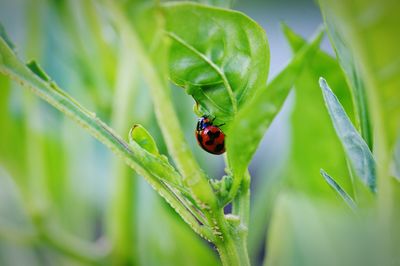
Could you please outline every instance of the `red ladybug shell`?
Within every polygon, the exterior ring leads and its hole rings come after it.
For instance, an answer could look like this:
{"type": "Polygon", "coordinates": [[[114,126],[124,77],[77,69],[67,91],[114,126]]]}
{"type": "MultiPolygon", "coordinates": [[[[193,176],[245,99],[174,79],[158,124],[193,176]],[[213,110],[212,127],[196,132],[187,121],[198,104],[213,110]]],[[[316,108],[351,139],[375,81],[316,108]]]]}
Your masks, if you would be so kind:
{"type": "Polygon", "coordinates": [[[213,154],[218,155],[225,153],[225,146],[224,144],[225,136],[221,129],[210,121],[207,116],[202,116],[199,120],[197,124],[196,132],[196,138],[200,146],[206,151],[213,154]]]}

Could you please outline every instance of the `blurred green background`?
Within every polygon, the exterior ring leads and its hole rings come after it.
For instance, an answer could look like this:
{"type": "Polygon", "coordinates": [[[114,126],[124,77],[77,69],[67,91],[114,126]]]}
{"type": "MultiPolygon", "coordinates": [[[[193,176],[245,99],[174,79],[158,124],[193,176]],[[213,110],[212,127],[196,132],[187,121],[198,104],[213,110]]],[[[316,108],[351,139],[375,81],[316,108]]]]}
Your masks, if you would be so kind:
{"type": "MultiPolygon", "coordinates": [[[[0,265],[74,265],[95,264],[97,259],[111,251],[109,263],[116,265],[220,265],[215,250],[192,231],[169,206],[144,181],[115,158],[107,149],[54,109],[3,76],[0,78],[0,265]],[[50,224],[51,232],[62,244],[52,242],[52,238],[40,236],[33,225],[44,221],[50,224]],[[91,258],[79,257],[79,251],[91,258]]],[[[277,245],[267,255],[287,258],[279,265],[354,265],[351,258],[359,256],[376,236],[370,226],[353,226],[340,230],[341,226],[354,219],[340,200],[320,176],[319,168],[327,169],[346,190],[350,190],[345,156],[324,106],[317,80],[322,74],[339,88],[336,92],[352,119],[352,108],[349,91],[342,73],[333,57],[333,52],[327,39],[321,44],[326,53],[321,52],[302,74],[280,113],[268,131],[250,167],[252,177],[251,220],[249,235],[249,251],[253,265],[261,265],[265,254],[265,240],[272,215],[275,209],[276,216],[272,226],[277,245]],[[358,243],[342,243],[340,237],[344,235],[358,243]],[[360,245],[359,235],[365,236],[365,246],[360,245]],[[335,213],[342,214],[337,222],[335,213]]],[[[129,128],[134,122],[145,126],[157,141],[162,153],[167,154],[153,111],[147,88],[135,63],[135,53],[117,33],[101,3],[93,0],[0,0],[0,20],[16,45],[18,53],[25,60],[36,59],[57,84],[123,136],[127,136],[129,128]],[[121,102],[120,93],[130,98],[121,102]]],[[[242,11],[262,25],[265,29],[270,43],[271,55],[270,79],[280,71],[293,54],[280,24],[284,22],[302,37],[309,38],[322,22],[320,11],[314,1],[253,1],[237,0],[232,7],[242,11]]],[[[173,88],[176,109],[187,139],[203,169],[212,177],[224,175],[224,159],[206,153],[198,147],[194,135],[196,117],[192,111],[193,101],[181,88],[173,88]]],[[[363,256],[364,265],[374,265],[374,255],[363,256]]]]}

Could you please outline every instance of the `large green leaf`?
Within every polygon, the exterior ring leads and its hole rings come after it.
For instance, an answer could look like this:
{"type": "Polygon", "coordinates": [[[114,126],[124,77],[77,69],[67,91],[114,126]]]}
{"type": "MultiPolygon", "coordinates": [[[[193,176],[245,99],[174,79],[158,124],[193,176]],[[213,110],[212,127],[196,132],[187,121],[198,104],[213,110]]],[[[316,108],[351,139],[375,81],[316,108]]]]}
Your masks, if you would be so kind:
{"type": "Polygon", "coordinates": [[[172,40],[169,60],[171,80],[178,85],[184,88],[196,101],[198,114],[206,114],[216,117],[216,123],[229,123],[246,100],[251,98],[257,90],[265,87],[269,66],[269,51],[267,39],[264,30],[255,22],[240,12],[200,5],[193,3],[169,3],[164,6],[167,34],[172,40]]]}
{"type": "MultiPolygon", "coordinates": [[[[338,178],[338,182],[341,183],[346,191],[352,191],[349,178],[345,156],[325,108],[318,84],[318,78],[322,75],[327,75],[334,85],[335,94],[336,94],[349,114],[352,114],[352,104],[351,99],[347,85],[341,69],[336,60],[326,53],[322,51],[318,51],[312,61],[307,64],[297,81],[295,85],[295,99],[291,118],[292,130],[292,149],[287,171],[288,180],[288,184],[297,190],[308,192],[312,195],[328,196],[332,194],[329,188],[321,178],[319,172],[321,167],[327,170],[334,176],[338,178]]],[[[288,27],[284,25],[284,33],[293,51],[298,51],[306,41],[288,27]]]]}
{"type": "MultiPolygon", "coordinates": [[[[337,62],[329,55],[321,50],[317,50],[310,62],[306,63],[295,84],[296,98],[292,119],[293,137],[294,144],[292,145],[291,160],[280,175],[288,176],[286,179],[295,189],[307,191],[315,195],[330,195],[332,194],[325,182],[320,178],[319,171],[321,167],[335,168],[334,173],[341,177],[347,177],[346,164],[343,151],[340,148],[340,142],[336,140],[335,132],[329,124],[329,116],[325,113],[317,111],[318,108],[324,109],[324,105],[320,95],[320,91],[316,82],[320,74],[330,72],[332,78],[335,78],[336,84],[340,84],[343,86],[338,90],[341,99],[345,99],[347,110],[351,110],[351,103],[345,82],[337,62]],[[312,148],[313,152],[304,153],[312,148]],[[329,149],[329,153],[323,152],[329,149]]],[[[262,202],[255,202],[255,208],[259,214],[254,214],[258,221],[253,221],[253,226],[249,233],[250,247],[252,259],[258,258],[259,251],[258,246],[262,246],[263,237],[262,232],[265,232],[271,216],[269,207],[263,202],[265,197],[256,195],[256,199],[260,198],[262,202]]],[[[290,45],[296,54],[307,44],[307,40],[294,32],[287,26],[283,24],[283,31],[290,45]]],[[[266,182],[266,188],[258,188],[258,193],[266,194],[267,193],[272,194],[269,182],[266,182]]],[[[346,185],[346,190],[349,186],[348,179],[345,180],[341,179],[340,182],[346,185]]],[[[273,197],[269,200],[276,200],[273,197]]]]}
{"type": "Polygon", "coordinates": [[[376,170],[375,161],[369,147],[354,127],[337,98],[333,93],[325,80],[321,77],[320,84],[325,102],[330,116],[337,134],[349,159],[353,166],[356,174],[362,180],[365,185],[369,187],[372,192],[376,192],[376,170]]]}
{"type": "Polygon", "coordinates": [[[282,71],[262,90],[258,90],[253,98],[244,105],[235,118],[229,129],[226,144],[228,152],[228,160],[233,172],[234,176],[242,176],[248,165],[268,127],[269,127],[273,120],[280,110],[295,82],[308,60],[312,60],[314,54],[318,49],[323,35],[321,31],[312,43],[306,45],[299,51],[282,71]]]}

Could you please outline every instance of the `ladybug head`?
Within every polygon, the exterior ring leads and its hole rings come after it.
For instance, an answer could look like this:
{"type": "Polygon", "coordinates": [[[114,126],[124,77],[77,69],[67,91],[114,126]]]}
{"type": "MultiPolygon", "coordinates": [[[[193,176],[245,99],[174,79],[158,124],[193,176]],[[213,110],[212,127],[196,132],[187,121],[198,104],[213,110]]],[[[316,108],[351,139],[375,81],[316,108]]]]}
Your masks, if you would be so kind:
{"type": "Polygon", "coordinates": [[[212,123],[212,122],[207,115],[205,115],[200,118],[199,119],[197,125],[197,129],[198,131],[202,130],[206,127],[213,124],[212,123]]]}
{"type": "Polygon", "coordinates": [[[209,118],[209,116],[205,115],[200,118],[200,119],[203,123],[207,124],[211,124],[212,122],[209,118]]]}

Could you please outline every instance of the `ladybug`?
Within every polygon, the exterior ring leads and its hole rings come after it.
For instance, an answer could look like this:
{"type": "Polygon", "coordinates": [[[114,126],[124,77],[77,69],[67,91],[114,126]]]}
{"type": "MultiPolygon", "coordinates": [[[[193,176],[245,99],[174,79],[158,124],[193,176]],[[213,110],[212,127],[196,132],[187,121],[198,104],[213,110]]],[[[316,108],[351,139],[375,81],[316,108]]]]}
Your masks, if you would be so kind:
{"type": "Polygon", "coordinates": [[[217,125],[213,125],[214,119],[210,120],[208,116],[202,116],[198,121],[195,133],[196,134],[196,138],[200,146],[206,151],[213,154],[218,155],[225,153],[225,144],[224,146],[225,135],[219,127],[225,124],[217,125]]]}

